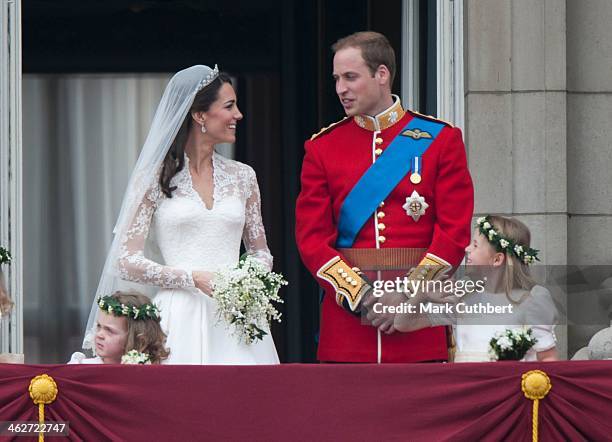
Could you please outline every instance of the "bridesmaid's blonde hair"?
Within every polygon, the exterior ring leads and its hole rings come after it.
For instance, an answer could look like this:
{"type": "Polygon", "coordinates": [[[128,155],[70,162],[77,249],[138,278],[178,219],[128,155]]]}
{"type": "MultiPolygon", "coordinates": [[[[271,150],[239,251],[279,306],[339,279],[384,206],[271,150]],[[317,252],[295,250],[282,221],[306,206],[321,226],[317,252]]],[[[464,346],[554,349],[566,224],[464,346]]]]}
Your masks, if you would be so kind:
{"type": "MultiPolygon", "coordinates": [[[[528,265],[523,262],[511,253],[505,253],[505,262],[502,277],[497,287],[497,291],[503,291],[511,302],[517,304],[524,300],[525,294],[518,299],[513,299],[511,294],[514,289],[520,289],[530,291],[536,283],[530,272],[528,265]]],[[[489,221],[500,235],[508,239],[510,239],[526,248],[531,246],[531,235],[527,226],[516,218],[512,218],[495,215],[489,215],[489,221]]]]}

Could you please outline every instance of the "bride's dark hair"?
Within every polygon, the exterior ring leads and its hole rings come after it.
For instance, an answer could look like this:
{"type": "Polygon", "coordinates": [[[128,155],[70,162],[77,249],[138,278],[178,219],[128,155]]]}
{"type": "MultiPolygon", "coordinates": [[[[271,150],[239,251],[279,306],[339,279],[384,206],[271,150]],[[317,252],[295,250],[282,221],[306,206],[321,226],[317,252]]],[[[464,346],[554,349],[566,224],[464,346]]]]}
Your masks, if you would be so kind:
{"type": "Polygon", "coordinates": [[[182,124],[171,146],[164,159],[159,180],[159,184],[163,193],[168,197],[172,198],[172,193],[176,188],[176,186],[169,187],[171,180],[184,166],[184,150],[185,146],[193,120],[192,115],[193,112],[207,112],[212,104],[218,99],[218,94],[221,87],[224,83],[232,84],[230,77],[224,73],[219,73],[218,77],[212,82],[197,93],[194,99],[193,103],[182,124]]]}

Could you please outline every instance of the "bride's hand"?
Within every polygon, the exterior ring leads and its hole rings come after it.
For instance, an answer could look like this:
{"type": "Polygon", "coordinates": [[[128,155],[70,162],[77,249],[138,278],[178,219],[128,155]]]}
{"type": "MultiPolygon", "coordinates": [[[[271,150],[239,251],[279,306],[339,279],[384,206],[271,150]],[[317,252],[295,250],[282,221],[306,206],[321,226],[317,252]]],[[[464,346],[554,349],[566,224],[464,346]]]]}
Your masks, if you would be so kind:
{"type": "Polygon", "coordinates": [[[212,296],[212,283],[214,276],[213,272],[203,271],[192,271],[192,277],[196,288],[198,289],[208,296],[212,296]]]}

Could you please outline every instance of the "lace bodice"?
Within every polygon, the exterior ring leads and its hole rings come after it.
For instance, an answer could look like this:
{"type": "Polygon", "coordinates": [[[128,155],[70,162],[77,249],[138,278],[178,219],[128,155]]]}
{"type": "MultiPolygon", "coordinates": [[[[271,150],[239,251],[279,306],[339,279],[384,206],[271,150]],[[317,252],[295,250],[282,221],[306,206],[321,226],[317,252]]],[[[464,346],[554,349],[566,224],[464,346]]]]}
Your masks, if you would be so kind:
{"type": "Polygon", "coordinates": [[[272,257],[267,246],[265,231],[262,223],[259,188],[254,170],[249,166],[213,153],[213,206],[208,209],[194,188],[189,170],[189,158],[185,155],[185,167],[172,178],[171,186],[177,186],[170,199],[162,193],[157,180],[154,185],[146,194],[138,208],[135,216],[121,243],[121,250],[118,262],[118,271],[121,279],[164,288],[185,288],[194,286],[192,271],[196,270],[215,271],[227,266],[237,264],[242,239],[247,252],[259,259],[272,269],[272,257]],[[148,238],[159,249],[160,259],[155,260],[150,256],[145,256],[145,244],[148,238]]]}

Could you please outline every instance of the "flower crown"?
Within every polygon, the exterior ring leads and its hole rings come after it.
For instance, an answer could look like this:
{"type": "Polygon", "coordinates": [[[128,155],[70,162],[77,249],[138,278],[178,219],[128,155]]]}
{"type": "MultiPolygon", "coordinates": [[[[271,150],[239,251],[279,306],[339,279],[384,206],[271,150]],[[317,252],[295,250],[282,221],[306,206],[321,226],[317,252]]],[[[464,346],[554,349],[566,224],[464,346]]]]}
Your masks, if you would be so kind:
{"type": "Polygon", "coordinates": [[[198,86],[197,90],[199,91],[201,90],[208,85],[217,78],[219,74],[219,70],[217,65],[216,63],[213,70],[202,80],[198,86]]]}
{"type": "Polygon", "coordinates": [[[3,247],[0,246],[0,264],[10,264],[11,260],[12,260],[11,255],[9,251],[3,247]]]}
{"type": "Polygon", "coordinates": [[[120,302],[112,296],[105,296],[103,297],[99,297],[97,302],[99,307],[104,311],[115,316],[124,316],[138,320],[150,319],[159,320],[160,318],[160,312],[158,307],[152,303],[148,303],[138,307],[124,304],[120,302]]]}
{"type": "Polygon", "coordinates": [[[500,235],[493,227],[489,215],[477,219],[477,222],[480,233],[486,237],[489,242],[495,247],[497,251],[508,253],[515,256],[522,262],[527,265],[528,265],[540,260],[537,255],[540,251],[517,243],[511,239],[506,238],[500,235]]]}

